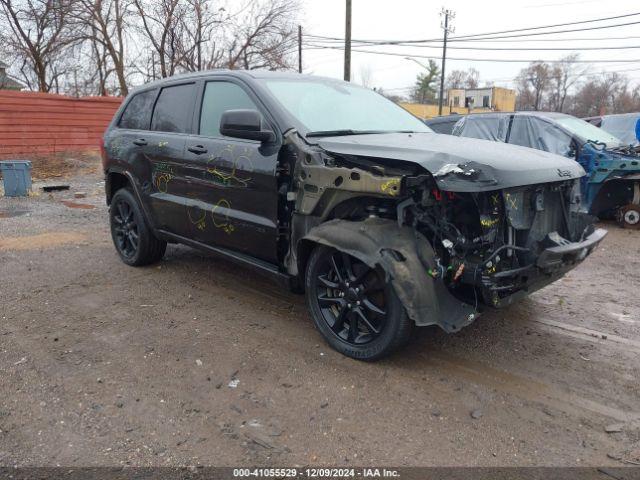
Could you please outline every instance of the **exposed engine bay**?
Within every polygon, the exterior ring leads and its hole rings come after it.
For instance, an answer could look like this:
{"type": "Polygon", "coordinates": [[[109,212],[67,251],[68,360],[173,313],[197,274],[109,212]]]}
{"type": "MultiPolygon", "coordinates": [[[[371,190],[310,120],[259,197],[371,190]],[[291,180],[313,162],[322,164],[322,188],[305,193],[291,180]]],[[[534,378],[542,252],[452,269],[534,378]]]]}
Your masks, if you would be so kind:
{"type": "MultiPolygon", "coordinates": [[[[427,238],[437,254],[435,267],[426,270],[430,276],[443,282],[456,297],[468,303],[500,306],[502,301],[526,287],[536,272],[537,261],[545,249],[582,241],[595,230],[586,217],[578,213],[580,199],[575,180],[550,184],[476,193],[443,192],[437,189],[421,189],[398,206],[398,223],[410,225],[427,238]]],[[[543,270],[549,274],[554,273],[554,266],[548,265],[543,270]]],[[[591,251],[586,250],[574,259],[581,260],[591,251]]]]}
{"type": "Polygon", "coordinates": [[[564,179],[567,175],[559,170],[554,182],[502,187],[492,167],[479,164],[445,164],[433,174],[417,165],[406,162],[335,154],[311,147],[295,137],[292,143],[292,184],[287,196],[292,211],[289,245],[303,245],[302,249],[290,249],[284,264],[289,266],[290,273],[298,273],[306,239],[343,250],[369,264],[384,268],[409,314],[418,325],[436,324],[448,331],[454,331],[471,322],[484,307],[501,307],[554,281],[588,256],[607,233],[593,227],[593,217],[579,211],[581,203],[579,177],[564,179]]]}

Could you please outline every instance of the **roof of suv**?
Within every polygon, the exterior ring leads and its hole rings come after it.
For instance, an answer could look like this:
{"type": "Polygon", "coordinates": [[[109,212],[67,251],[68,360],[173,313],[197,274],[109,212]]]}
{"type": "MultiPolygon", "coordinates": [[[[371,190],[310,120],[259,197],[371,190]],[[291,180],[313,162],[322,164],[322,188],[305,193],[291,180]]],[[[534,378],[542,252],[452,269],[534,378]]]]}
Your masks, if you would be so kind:
{"type": "Polygon", "coordinates": [[[167,83],[172,83],[176,81],[201,78],[220,74],[243,78],[261,79],[265,78],[289,80],[296,80],[302,78],[314,79],[323,81],[336,82],[342,83],[342,80],[326,77],[302,74],[292,71],[247,70],[213,69],[194,72],[190,72],[176,75],[156,80],[137,87],[135,90],[163,85],[167,83]]]}

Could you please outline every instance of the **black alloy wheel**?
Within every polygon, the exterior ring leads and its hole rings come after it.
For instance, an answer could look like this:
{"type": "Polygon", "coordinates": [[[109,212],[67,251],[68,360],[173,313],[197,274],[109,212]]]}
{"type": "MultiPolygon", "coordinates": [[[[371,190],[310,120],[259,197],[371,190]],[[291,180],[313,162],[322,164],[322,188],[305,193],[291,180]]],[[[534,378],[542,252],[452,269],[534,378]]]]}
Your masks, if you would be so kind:
{"type": "Polygon", "coordinates": [[[134,194],[128,188],[122,188],[115,193],[110,204],[110,223],[113,242],[120,257],[124,263],[133,266],[147,265],[156,262],[162,258],[166,250],[167,243],[157,238],[147,224],[134,194]]]}
{"type": "Polygon", "coordinates": [[[309,263],[306,278],[307,299],[314,321],[321,332],[332,346],[346,355],[363,360],[374,360],[389,353],[406,341],[411,330],[411,324],[391,285],[386,282],[384,274],[379,268],[373,268],[347,253],[325,247],[320,247],[313,253],[309,263]]]}
{"type": "Polygon", "coordinates": [[[116,247],[121,254],[127,258],[133,258],[138,251],[139,241],[138,225],[131,205],[123,198],[119,198],[117,202],[111,206],[114,210],[113,221],[113,229],[115,233],[115,239],[116,247]]]}

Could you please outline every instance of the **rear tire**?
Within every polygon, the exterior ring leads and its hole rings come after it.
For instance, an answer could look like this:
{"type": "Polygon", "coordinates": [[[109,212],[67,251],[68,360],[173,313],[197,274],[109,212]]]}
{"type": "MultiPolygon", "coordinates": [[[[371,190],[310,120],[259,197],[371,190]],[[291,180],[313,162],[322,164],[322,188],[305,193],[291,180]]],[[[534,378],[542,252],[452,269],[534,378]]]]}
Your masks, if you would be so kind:
{"type": "Polygon", "coordinates": [[[406,344],[410,338],[414,324],[408,317],[402,304],[390,283],[386,282],[384,273],[379,269],[373,269],[351,256],[335,249],[319,245],[310,256],[305,273],[305,288],[307,303],[315,325],[332,348],[345,355],[358,360],[375,361],[388,355],[406,344]]]}
{"type": "Polygon", "coordinates": [[[141,209],[133,193],[125,187],[115,193],[111,201],[109,213],[112,238],[117,251],[122,261],[131,266],[143,266],[157,262],[163,257],[166,250],[167,243],[157,238],[148,226],[141,209]]]}
{"type": "Polygon", "coordinates": [[[633,204],[629,204],[624,207],[621,207],[618,212],[618,220],[621,225],[625,228],[634,229],[640,229],[640,205],[633,204]]]}

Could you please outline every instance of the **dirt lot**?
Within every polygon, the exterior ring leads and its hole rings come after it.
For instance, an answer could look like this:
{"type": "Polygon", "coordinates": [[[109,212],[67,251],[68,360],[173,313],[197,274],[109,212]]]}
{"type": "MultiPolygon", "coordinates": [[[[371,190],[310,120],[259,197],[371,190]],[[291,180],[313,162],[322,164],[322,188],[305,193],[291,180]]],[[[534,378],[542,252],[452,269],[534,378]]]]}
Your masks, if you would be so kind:
{"type": "Polygon", "coordinates": [[[92,173],[70,179],[71,191],[22,199],[0,198],[0,465],[182,465],[186,464],[337,465],[623,465],[640,461],[640,232],[624,231],[613,225],[600,250],[566,278],[506,310],[489,313],[458,334],[447,335],[436,329],[420,329],[410,347],[390,359],[373,364],[355,362],[330,350],[313,327],[302,298],[225,261],[210,258],[183,247],[170,246],[162,264],[137,270],[120,263],[110,241],[100,175],[92,173]],[[87,198],[73,200],[73,191],[87,191],[87,198]]]}

